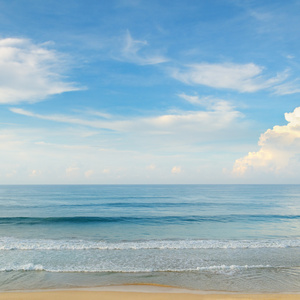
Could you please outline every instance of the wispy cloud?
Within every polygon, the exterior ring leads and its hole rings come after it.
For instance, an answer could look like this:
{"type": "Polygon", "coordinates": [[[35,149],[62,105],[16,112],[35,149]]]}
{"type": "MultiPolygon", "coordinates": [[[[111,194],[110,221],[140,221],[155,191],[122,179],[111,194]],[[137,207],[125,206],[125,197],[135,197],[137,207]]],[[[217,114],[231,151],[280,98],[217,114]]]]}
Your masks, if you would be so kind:
{"type": "Polygon", "coordinates": [[[17,38],[8,38],[4,39],[0,39],[0,103],[6,103],[10,104],[14,103],[27,102],[31,103],[43,100],[48,96],[65,92],[78,90],[80,89],[76,84],[65,81],[62,76],[62,66],[64,62],[58,53],[52,50],[47,49],[45,45],[39,45],[33,44],[30,40],[17,38]]]}
{"type": "MultiPolygon", "coordinates": [[[[239,131],[243,121],[239,118],[223,120],[221,114],[209,117],[206,121],[212,123],[205,123],[205,120],[187,123],[183,128],[180,122],[167,124],[168,128],[158,125],[154,129],[153,125],[142,123],[149,118],[128,119],[130,125],[125,132],[113,133],[102,131],[94,127],[76,126],[63,126],[56,124],[49,126],[50,120],[41,121],[35,120],[35,124],[32,128],[28,119],[20,128],[12,127],[8,130],[0,129],[1,164],[0,177],[2,183],[9,183],[12,177],[15,183],[100,183],[175,183],[196,183],[216,180],[216,173],[212,174],[212,164],[217,164],[216,170],[222,165],[229,145],[224,145],[220,139],[232,139],[239,131]],[[174,166],[181,166],[182,172],[177,176],[170,172],[174,166]],[[217,121],[217,117],[224,122],[216,127],[213,123],[217,121]],[[39,171],[38,176],[32,176],[33,169],[39,171]],[[216,154],[216,147],[223,150],[216,154]],[[200,168],[202,173],[197,173],[200,168]],[[9,174],[10,178],[5,176],[9,174]]],[[[173,115],[185,115],[178,112],[173,115]]],[[[223,111],[224,119],[227,113],[223,111]]],[[[230,149],[234,146],[230,145],[230,149]]]]}
{"type": "Polygon", "coordinates": [[[168,61],[168,59],[162,55],[156,50],[148,49],[149,45],[146,40],[137,40],[133,38],[128,30],[122,40],[123,45],[119,54],[116,58],[122,61],[130,62],[135,64],[142,65],[153,65],[163,63],[168,61]]]}
{"type": "Polygon", "coordinates": [[[285,118],[288,124],[283,126],[274,126],[273,129],[269,129],[261,135],[258,144],[260,146],[260,150],[256,152],[249,152],[248,155],[235,161],[233,169],[233,174],[239,176],[249,173],[255,173],[259,172],[274,173],[281,171],[285,171],[287,172],[300,164],[299,154],[300,144],[300,107],[297,107],[294,112],[285,114],[285,118]]]}
{"type": "Polygon", "coordinates": [[[251,63],[247,64],[222,63],[218,64],[200,63],[202,64],[194,64],[188,65],[181,69],[173,69],[171,75],[178,80],[188,84],[198,84],[220,89],[230,89],[242,92],[256,92],[256,91],[273,87],[282,82],[288,77],[287,71],[279,73],[275,76],[270,78],[266,78],[262,75],[263,71],[263,67],[251,63]]]}
{"type": "Polygon", "coordinates": [[[125,123],[120,124],[115,122],[115,123],[104,121],[102,121],[103,116],[100,112],[95,112],[96,116],[97,115],[101,114],[100,118],[102,119],[100,120],[90,120],[82,119],[80,118],[67,115],[56,114],[52,115],[44,115],[31,112],[30,111],[19,108],[11,108],[10,111],[14,112],[14,113],[30,117],[57,122],[64,123],[73,124],[91,127],[98,128],[105,128],[113,130],[117,130],[123,126],[121,125],[125,126],[125,123]]]}
{"type": "Polygon", "coordinates": [[[199,95],[188,95],[184,93],[182,93],[178,95],[178,96],[190,103],[194,105],[202,106],[210,110],[217,111],[232,111],[235,109],[233,105],[228,101],[210,96],[202,97],[197,96],[199,95]]]}
{"type": "MultiPolygon", "coordinates": [[[[30,117],[57,122],[73,124],[91,127],[95,128],[112,130],[122,132],[138,133],[142,132],[154,135],[176,135],[185,131],[186,133],[195,132],[210,132],[222,130],[229,126],[237,119],[242,117],[242,114],[234,109],[228,102],[220,100],[218,101],[211,102],[207,105],[211,110],[183,111],[175,111],[171,113],[141,118],[134,117],[125,119],[110,116],[109,114],[110,119],[103,119],[100,112],[100,120],[95,112],[94,116],[94,120],[59,114],[55,115],[44,115],[35,113],[19,108],[11,108],[10,111],[14,113],[30,117]]],[[[181,94],[182,97],[189,97],[189,96],[181,94]]]]}
{"type": "Polygon", "coordinates": [[[278,85],[273,88],[274,92],[274,94],[279,95],[287,95],[291,94],[300,93],[300,78],[298,78],[290,82],[288,82],[278,85]]]}
{"type": "Polygon", "coordinates": [[[188,102],[195,105],[201,105],[205,106],[207,105],[207,101],[205,100],[209,100],[209,97],[203,98],[205,99],[201,98],[200,99],[198,95],[188,95],[184,93],[180,93],[182,94],[177,95],[182,98],[188,102]]]}

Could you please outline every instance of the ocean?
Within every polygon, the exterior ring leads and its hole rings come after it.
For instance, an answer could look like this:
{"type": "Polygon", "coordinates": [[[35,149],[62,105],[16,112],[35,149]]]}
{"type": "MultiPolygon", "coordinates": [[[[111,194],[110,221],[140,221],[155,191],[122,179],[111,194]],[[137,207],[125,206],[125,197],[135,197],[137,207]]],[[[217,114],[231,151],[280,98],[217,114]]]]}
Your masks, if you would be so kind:
{"type": "Polygon", "coordinates": [[[141,283],[160,284],[205,291],[236,292],[300,292],[300,185],[65,185],[13,186],[0,186],[0,291],[46,289],[63,289],[141,283]]]}

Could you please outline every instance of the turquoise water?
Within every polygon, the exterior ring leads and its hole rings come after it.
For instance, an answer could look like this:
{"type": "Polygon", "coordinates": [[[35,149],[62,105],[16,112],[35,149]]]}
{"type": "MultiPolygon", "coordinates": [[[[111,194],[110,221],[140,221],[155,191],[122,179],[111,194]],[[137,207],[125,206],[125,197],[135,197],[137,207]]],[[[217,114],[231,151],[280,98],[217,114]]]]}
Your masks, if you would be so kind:
{"type": "Polygon", "coordinates": [[[156,283],[203,290],[257,292],[300,292],[300,185],[116,185],[50,186],[0,186],[0,290],[50,288],[92,287],[112,284],[135,283],[156,283]]]}

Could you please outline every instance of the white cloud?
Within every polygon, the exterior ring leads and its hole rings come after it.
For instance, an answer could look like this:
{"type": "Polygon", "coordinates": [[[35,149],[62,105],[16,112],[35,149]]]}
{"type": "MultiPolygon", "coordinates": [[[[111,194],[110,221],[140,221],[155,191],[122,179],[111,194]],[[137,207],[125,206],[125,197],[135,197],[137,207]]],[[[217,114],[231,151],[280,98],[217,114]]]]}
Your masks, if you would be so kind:
{"type": "MultiPolygon", "coordinates": [[[[182,174],[192,182],[200,181],[200,176],[192,177],[193,171],[201,167],[206,170],[207,158],[221,144],[223,153],[228,144],[224,144],[222,140],[232,139],[243,131],[244,122],[241,114],[227,101],[207,97],[196,100],[203,101],[204,111],[199,107],[195,107],[196,111],[171,111],[152,116],[140,117],[109,115],[108,119],[103,117],[101,113],[98,115],[88,110],[72,112],[70,115],[38,113],[18,108],[11,108],[12,112],[23,116],[23,122],[30,124],[26,118],[36,118],[36,128],[12,128],[8,131],[0,130],[0,134],[4,135],[3,142],[9,141],[13,142],[19,141],[24,144],[12,144],[2,156],[7,166],[0,165],[6,173],[9,169],[17,169],[16,181],[22,182],[23,178],[28,177],[28,172],[38,166],[43,176],[30,177],[27,182],[57,182],[72,183],[76,182],[91,183],[160,182],[179,182],[182,174]],[[62,122],[68,125],[58,124],[50,127],[49,122],[62,122]],[[177,162],[180,162],[183,171],[178,177],[180,170],[177,162]],[[19,155],[19,151],[27,155],[25,159],[19,155]],[[15,162],[21,164],[22,168],[15,167],[15,162]],[[94,169],[94,173],[84,173],[94,169]],[[15,137],[10,137],[12,133],[16,133],[15,137]],[[175,165],[174,170],[175,174],[170,172],[175,165]],[[123,168],[124,172],[118,169],[123,168]]],[[[215,153],[213,163],[219,162],[215,153]]],[[[182,93],[183,99],[191,96],[182,93]]],[[[204,182],[209,179],[205,177],[204,182]]]]}
{"type": "Polygon", "coordinates": [[[267,79],[262,76],[263,67],[251,63],[245,64],[224,63],[218,64],[200,63],[202,64],[195,64],[189,65],[183,70],[175,69],[172,73],[173,78],[188,84],[197,84],[204,85],[215,88],[235,90],[241,92],[253,92],[264,89],[270,88],[284,81],[287,77],[287,71],[278,74],[274,77],[267,79]]]}
{"type": "Polygon", "coordinates": [[[73,83],[69,83],[64,81],[61,73],[64,62],[60,55],[54,51],[47,49],[45,45],[35,45],[30,40],[15,38],[8,38],[4,39],[0,39],[0,103],[6,103],[10,104],[14,103],[27,102],[31,103],[43,100],[48,96],[65,92],[79,90],[73,83]]]}
{"type": "Polygon", "coordinates": [[[242,114],[234,109],[228,101],[211,99],[205,104],[210,109],[206,111],[199,110],[195,111],[175,111],[171,113],[157,116],[140,118],[117,119],[103,120],[103,118],[91,120],[65,115],[44,115],[38,114],[19,108],[11,108],[10,110],[15,113],[31,117],[58,122],[81,125],[101,129],[107,129],[120,132],[139,133],[147,133],[153,135],[177,135],[184,131],[186,135],[192,132],[211,132],[225,129],[238,119],[242,117],[242,114]]]}
{"type": "Polygon", "coordinates": [[[71,116],[61,115],[44,115],[33,113],[29,111],[23,109],[17,108],[11,108],[10,111],[14,112],[14,113],[27,116],[36,118],[41,119],[58,122],[65,123],[81,125],[97,128],[107,127],[109,123],[109,122],[104,121],[100,120],[96,120],[94,121],[77,118],[71,116]]]}
{"type": "Polygon", "coordinates": [[[34,177],[39,176],[41,175],[41,171],[39,170],[32,170],[29,175],[30,177],[34,177]]]}
{"type": "Polygon", "coordinates": [[[20,128],[14,127],[6,130],[0,129],[1,142],[0,146],[1,158],[0,179],[3,184],[44,184],[51,183],[55,184],[70,183],[80,184],[118,183],[211,183],[220,180],[218,173],[225,160],[232,161],[224,152],[227,146],[215,139],[217,133],[213,133],[214,142],[210,145],[204,142],[203,135],[193,132],[190,140],[186,140],[187,132],[183,131],[170,136],[158,135],[153,137],[149,134],[115,134],[108,136],[106,131],[90,138],[83,134],[79,134],[75,128],[62,128],[58,131],[56,125],[51,128],[43,128],[40,124],[35,128],[20,128]],[[170,172],[174,166],[181,167],[182,172],[176,175],[170,172]],[[40,176],[29,176],[33,170],[37,170],[40,176]],[[216,148],[223,150],[219,153],[214,153],[216,148]],[[95,172],[89,177],[85,177],[91,174],[90,169],[95,172]],[[202,173],[197,173],[200,168],[202,173]],[[155,169],[149,170],[156,165],[155,169]]]}
{"type": "Polygon", "coordinates": [[[68,177],[72,177],[80,175],[79,174],[80,169],[78,167],[70,166],[71,167],[66,168],[65,172],[68,177]]]}
{"type": "Polygon", "coordinates": [[[190,103],[195,105],[199,105],[205,107],[210,110],[213,111],[215,110],[220,111],[233,111],[234,109],[233,105],[228,101],[222,99],[216,98],[209,96],[200,98],[198,95],[188,95],[184,93],[182,93],[178,95],[178,96],[190,103]]]}
{"type": "Polygon", "coordinates": [[[228,117],[229,122],[238,116],[238,113],[234,112],[228,111],[229,116],[223,115],[222,116],[220,111],[213,111],[209,112],[201,111],[184,111],[186,112],[181,112],[163,115],[157,117],[142,119],[140,121],[143,128],[148,127],[148,130],[160,130],[160,133],[163,134],[173,133],[179,130],[191,130],[195,131],[197,128],[201,131],[213,131],[218,128],[220,129],[226,122],[227,124],[226,118],[228,117]],[[203,126],[205,125],[209,126],[206,128],[200,128],[197,126],[203,126]]]}
{"type": "Polygon", "coordinates": [[[180,166],[174,166],[171,171],[172,174],[180,174],[181,172],[182,171],[180,166]]]}
{"type": "Polygon", "coordinates": [[[288,172],[300,164],[300,119],[300,107],[297,107],[294,112],[285,114],[285,118],[288,124],[283,126],[274,126],[273,129],[268,129],[265,133],[261,135],[258,144],[260,146],[260,150],[256,152],[249,152],[248,155],[235,161],[233,169],[233,174],[239,176],[254,172],[266,172],[268,173],[288,172]]]}
{"type": "Polygon", "coordinates": [[[180,93],[182,94],[177,95],[182,98],[188,102],[195,105],[206,105],[206,101],[205,100],[209,98],[201,99],[200,99],[198,95],[188,95],[184,93],[180,93]]]}
{"type": "Polygon", "coordinates": [[[298,78],[290,82],[288,82],[278,85],[273,88],[274,90],[274,94],[279,95],[287,95],[291,94],[300,93],[300,78],[298,78]]]}
{"type": "Polygon", "coordinates": [[[90,178],[94,173],[94,170],[87,170],[84,174],[84,175],[86,178],[90,178]]]}
{"type": "Polygon", "coordinates": [[[156,169],[156,168],[155,164],[151,164],[146,167],[147,170],[151,170],[151,171],[156,169]]]}
{"type": "Polygon", "coordinates": [[[88,114],[96,116],[106,119],[111,119],[112,117],[112,115],[107,113],[101,112],[100,111],[88,110],[87,113],[90,113],[88,114]]]}
{"type": "Polygon", "coordinates": [[[286,58],[290,59],[294,59],[296,57],[294,55],[288,54],[290,55],[286,55],[286,58]]]}
{"type": "Polygon", "coordinates": [[[164,63],[164,62],[168,61],[168,59],[158,53],[156,54],[151,51],[150,55],[145,49],[146,46],[148,46],[148,42],[145,40],[137,40],[133,39],[129,31],[127,30],[123,41],[124,45],[118,58],[118,59],[140,65],[148,65],[164,63]]]}

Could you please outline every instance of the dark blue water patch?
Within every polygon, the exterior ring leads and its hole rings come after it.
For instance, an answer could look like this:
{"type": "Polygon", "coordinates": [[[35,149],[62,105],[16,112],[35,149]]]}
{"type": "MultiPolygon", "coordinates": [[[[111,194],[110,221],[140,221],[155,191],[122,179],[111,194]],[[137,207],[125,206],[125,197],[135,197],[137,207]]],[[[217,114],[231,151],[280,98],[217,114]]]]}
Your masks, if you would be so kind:
{"type": "Polygon", "coordinates": [[[0,225],[34,225],[43,224],[47,225],[69,223],[75,224],[94,223],[124,223],[145,224],[176,224],[191,223],[214,222],[218,223],[245,222],[276,222],[294,220],[300,220],[300,215],[255,215],[242,214],[238,215],[230,215],[208,216],[162,216],[140,217],[100,217],[75,216],[73,217],[48,217],[44,218],[26,217],[8,217],[0,218],[0,225]]]}

